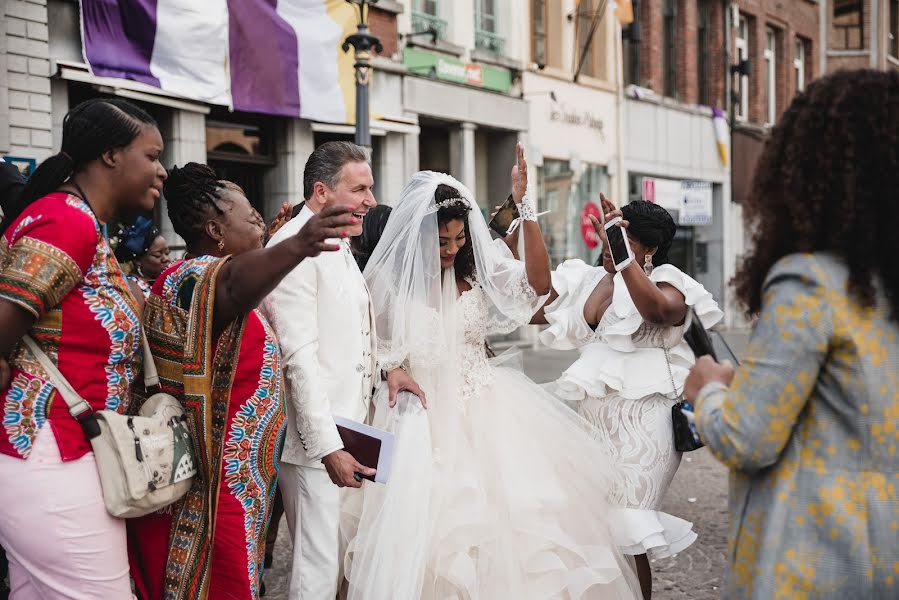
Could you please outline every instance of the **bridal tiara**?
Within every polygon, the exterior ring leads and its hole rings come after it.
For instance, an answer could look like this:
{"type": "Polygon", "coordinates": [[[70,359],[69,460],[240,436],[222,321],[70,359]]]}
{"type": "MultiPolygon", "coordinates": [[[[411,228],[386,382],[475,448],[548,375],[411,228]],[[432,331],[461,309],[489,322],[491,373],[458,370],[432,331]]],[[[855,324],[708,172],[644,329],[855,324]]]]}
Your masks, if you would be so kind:
{"type": "Polygon", "coordinates": [[[439,202],[435,203],[435,208],[438,209],[445,208],[459,204],[463,204],[467,207],[471,207],[465,198],[459,197],[452,197],[443,200],[439,202]]]}

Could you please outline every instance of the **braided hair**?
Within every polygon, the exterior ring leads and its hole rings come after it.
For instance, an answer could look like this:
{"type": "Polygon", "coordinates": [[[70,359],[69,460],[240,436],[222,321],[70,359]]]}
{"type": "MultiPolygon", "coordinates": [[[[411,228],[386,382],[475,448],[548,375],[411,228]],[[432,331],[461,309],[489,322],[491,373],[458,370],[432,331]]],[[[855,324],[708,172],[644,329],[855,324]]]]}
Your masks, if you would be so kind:
{"type": "Polygon", "coordinates": [[[239,186],[229,181],[220,180],[212,168],[204,164],[189,162],[181,168],[173,166],[164,185],[164,195],[166,199],[167,210],[175,232],[185,240],[188,245],[194,244],[202,239],[205,223],[210,215],[219,216],[225,214],[219,203],[226,200],[224,192],[230,190],[245,195],[239,186]]]}
{"type": "Polygon", "coordinates": [[[653,264],[657,266],[670,263],[668,255],[676,232],[677,227],[669,212],[664,208],[652,202],[646,201],[635,201],[621,207],[623,218],[629,222],[628,234],[635,238],[644,246],[657,248],[653,258],[653,264]]]}
{"type": "MultiPolygon", "coordinates": [[[[476,267],[473,244],[471,238],[468,220],[468,216],[471,209],[465,202],[460,200],[438,209],[437,216],[439,226],[455,220],[462,220],[464,224],[464,230],[466,238],[466,244],[460,248],[455,258],[454,267],[457,278],[470,278],[474,276],[476,267]]],[[[439,203],[446,200],[460,197],[459,191],[455,188],[441,183],[435,190],[435,202],[439,203]]]]}
{"type": "Polygon", "coordinates": [[[157,127],[156,121],[144,110],[125,100],[114,98],[97,98],[82,102],[67,113],[63,122],[63,137],[61,151],[43,161],[31,176],[23,189],[18,204],[10,207],[0,228],[0,234],[33,202],[55,191],[74,174],[110,150],[127,147],[146,127],[157,127]]]}

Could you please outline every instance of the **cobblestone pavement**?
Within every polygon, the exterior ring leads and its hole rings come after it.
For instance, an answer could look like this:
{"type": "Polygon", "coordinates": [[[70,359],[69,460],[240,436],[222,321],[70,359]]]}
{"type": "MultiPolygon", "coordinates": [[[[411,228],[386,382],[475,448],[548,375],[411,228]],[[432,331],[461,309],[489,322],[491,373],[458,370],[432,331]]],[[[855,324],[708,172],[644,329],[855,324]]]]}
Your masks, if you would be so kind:
{"type": "MultiPolygon", "coordinates": [[[[706,449],[686,454],[668,492],[663,510],[693,523],[699,538],[693,545],[678,555],[653,562],[654,600],[716,600],[720,598],[726,565],[726,538],[728,522],[727,505],[727,470],[711,456],[706,449]]],[[[267,600],[287,600],[287,579],[292,553],[286,521],[282,519],[275,554],[275,564],[266,574],[267,600]]],[[[553,380],[577,357],[575,352],[553,352],[545,350],[524,350],[524,369],[531,378],[540,383],[553,380]]],[[[736,354],[740,356],[745,346],[746,338],[744,333],[725,335],[736,354]]]]}

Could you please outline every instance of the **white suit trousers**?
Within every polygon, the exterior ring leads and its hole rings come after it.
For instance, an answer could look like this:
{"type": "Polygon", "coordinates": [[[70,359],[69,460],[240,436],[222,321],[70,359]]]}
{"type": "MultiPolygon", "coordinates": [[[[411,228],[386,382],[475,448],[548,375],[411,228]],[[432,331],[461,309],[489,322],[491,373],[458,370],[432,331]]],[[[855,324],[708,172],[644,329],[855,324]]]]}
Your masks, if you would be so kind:
{"type": "Polygon", "coordinates": [[[337,593],[340,561],[339,542],[339,488],[332,483],[325,469],[302,466],[282,462],[280,466],[279,481],[286,516],[293,544],[293,560],[289,583],[289,600],[334,600],[337,593]]]}

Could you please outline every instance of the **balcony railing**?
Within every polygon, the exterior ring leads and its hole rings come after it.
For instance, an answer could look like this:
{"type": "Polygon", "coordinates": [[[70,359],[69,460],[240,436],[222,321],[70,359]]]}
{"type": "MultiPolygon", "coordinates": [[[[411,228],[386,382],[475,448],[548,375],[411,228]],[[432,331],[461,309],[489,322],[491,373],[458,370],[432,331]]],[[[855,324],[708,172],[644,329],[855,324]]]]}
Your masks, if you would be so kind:
{"type": "Polygon", "coordinates": [[[413,10],[411,14],[412,28],[413,32],[421,32],[433,28],[437,33],[437,39],[445,39],[447,25],[447,21],[436,16],[418,11],[413,10]]]}
{"type": "Polygon", "coordinates": [[[505,40],[502,36],[495,33],[484,30],[476,29],[475,36],[475,47],[478,49],[488,51],[500,55],[504,54],[505,40]]]}

